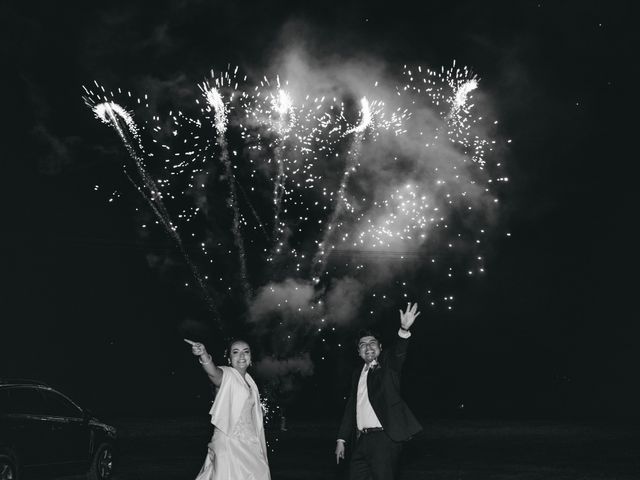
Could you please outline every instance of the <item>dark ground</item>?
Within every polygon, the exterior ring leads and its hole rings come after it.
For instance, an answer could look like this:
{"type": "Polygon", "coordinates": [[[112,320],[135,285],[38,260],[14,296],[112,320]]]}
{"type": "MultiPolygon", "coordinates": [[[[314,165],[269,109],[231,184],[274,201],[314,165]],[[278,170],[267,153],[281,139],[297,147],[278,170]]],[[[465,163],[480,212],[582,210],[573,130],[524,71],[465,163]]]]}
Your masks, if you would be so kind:
{"type": "MultiPolygon", "coordinates": [[[[472,479],[563,480],[567,479],[602,480],[640,480],[640,426],[608,423],[574,423],[440,420],[426,423],[425,433],[411,441],[404,450],[402,480],[415,479],[443,480],[472,479]]],[[[207,418],[174,418],[170,419],[122,419],[112,423],[118,428],[121,441],[121,456],[116,480],[194,479],[203,461],[210,432],[207,418]]],[[[286,432],[268,431],[268,440],[276,450],[269,456],[273,480],[327,479],[344,479],[345,468],[336,467],[333,454],[336,425],[331,423],[294,422],[286,432]]]]}

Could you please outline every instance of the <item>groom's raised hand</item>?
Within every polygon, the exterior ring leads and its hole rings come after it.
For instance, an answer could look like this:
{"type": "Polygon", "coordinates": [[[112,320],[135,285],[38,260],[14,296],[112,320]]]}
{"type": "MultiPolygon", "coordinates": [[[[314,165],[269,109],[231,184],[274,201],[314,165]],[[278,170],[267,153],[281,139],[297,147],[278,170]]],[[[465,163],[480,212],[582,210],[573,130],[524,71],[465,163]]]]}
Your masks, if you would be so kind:
{"type": "Polygon", "coordinates": [[[415,320],[420,314],[417,310],[418,306],[416,302],[413,306],[409,301],[405,313],[400,309],[400,316],[401,328],[404,330],[409,330],[415,320]]]}

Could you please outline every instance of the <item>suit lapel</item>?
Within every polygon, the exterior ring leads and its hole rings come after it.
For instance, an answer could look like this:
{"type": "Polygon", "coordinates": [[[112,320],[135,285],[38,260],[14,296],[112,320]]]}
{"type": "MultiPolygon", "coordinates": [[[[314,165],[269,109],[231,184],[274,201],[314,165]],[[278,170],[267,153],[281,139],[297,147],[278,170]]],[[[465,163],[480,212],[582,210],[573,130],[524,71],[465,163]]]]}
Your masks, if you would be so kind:
{"type": "Polygon", "coordinates": [[[354,394],[357,394],[357,390],[360,376],[362,370],[362,366],[360,369],[355,370],[352,379],[352,387],[354,394]]]}
{"type": "Polygon", "coordinates": [[[375,368],[369,370],[367,377],[367,387],[370,401],[372,401],[377,395],[380,390],[380,384],[382,376],[381,371],[382,367],[379,363],[375,368]]]}

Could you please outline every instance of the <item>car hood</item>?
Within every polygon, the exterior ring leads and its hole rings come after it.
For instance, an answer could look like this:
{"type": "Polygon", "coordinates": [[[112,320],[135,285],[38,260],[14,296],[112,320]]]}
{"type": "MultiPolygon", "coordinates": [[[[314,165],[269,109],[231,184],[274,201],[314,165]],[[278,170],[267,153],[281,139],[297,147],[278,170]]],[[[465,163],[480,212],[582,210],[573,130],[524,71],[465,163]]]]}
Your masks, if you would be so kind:
{"type": "Polygon", "coordinates": [[[110,436],[115,437],[117,433],[117,431],[115,427],[109,425],[102,422],[98,419],[92,416],[89,420],[89,424],[91,427],[100,429],[104,431],[110,435],[110,436]]]}

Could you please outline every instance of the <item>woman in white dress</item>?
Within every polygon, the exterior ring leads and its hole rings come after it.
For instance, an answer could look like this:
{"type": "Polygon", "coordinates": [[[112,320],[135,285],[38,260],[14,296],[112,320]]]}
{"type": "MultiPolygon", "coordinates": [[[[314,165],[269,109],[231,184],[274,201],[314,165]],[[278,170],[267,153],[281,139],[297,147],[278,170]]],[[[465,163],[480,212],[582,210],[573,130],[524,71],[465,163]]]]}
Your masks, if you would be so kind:
{"type": "Polygon", "coordinates": [[[251,363],[251,350],[246,341],[236,340],[229,345],[228,356],[229,366],[216,366],[202,343],[192,342],[192,353],[199,357],[199,362],[216,388],[216,398],[210,411],[211,421],[215,428],[204,464],[196,480],[270,480],[264,431],[262,410],[257,385],[247,370],[251,363]]]}

